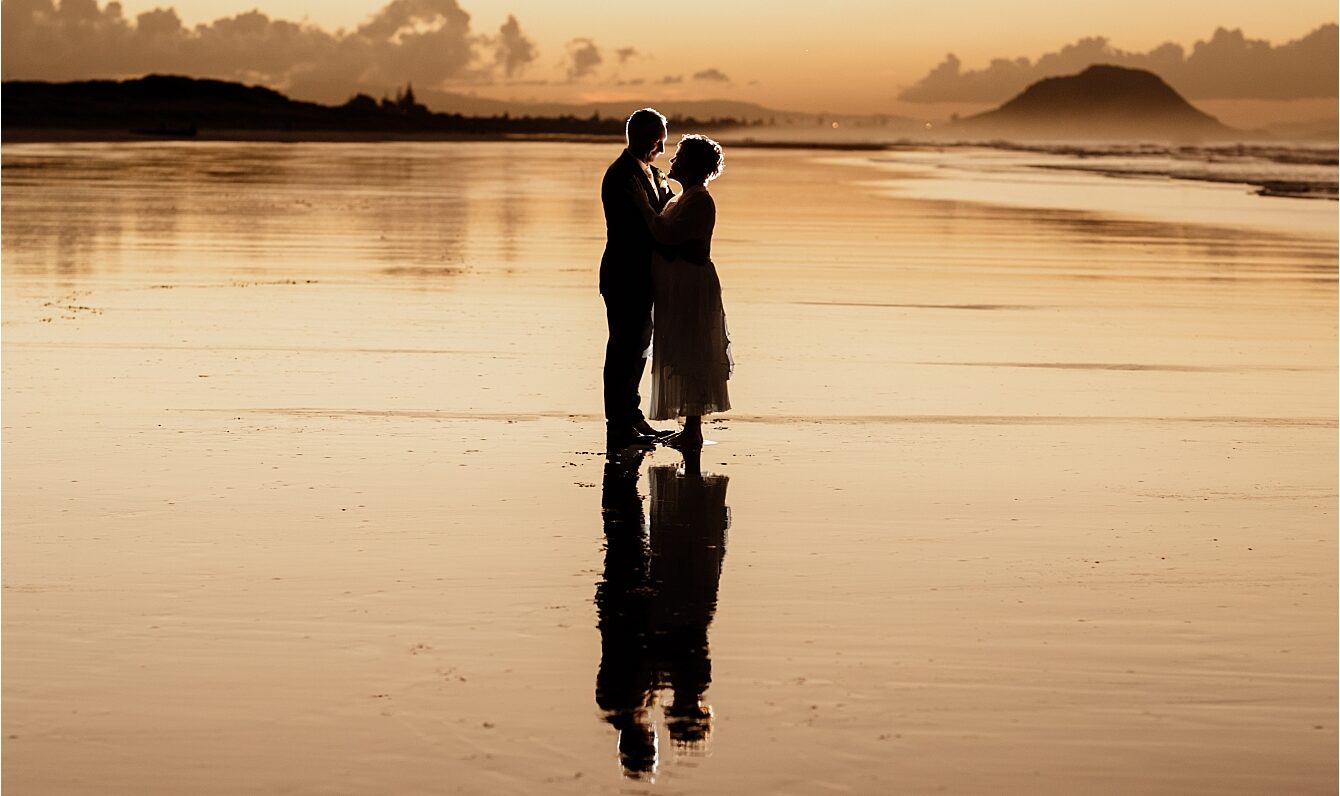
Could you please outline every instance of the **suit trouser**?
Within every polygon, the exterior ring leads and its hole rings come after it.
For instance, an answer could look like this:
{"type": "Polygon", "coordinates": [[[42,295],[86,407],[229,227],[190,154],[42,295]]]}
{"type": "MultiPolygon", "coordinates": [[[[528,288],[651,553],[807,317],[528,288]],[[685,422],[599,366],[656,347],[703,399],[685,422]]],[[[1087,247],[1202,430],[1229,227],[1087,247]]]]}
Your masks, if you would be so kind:
{"type": "Polygon", "coordinates": [[[652,303],[650,298],[643,299],[603,296],[605,302],[608,328],[609,333],[603,371],[604,407],[607,427],[623,429],[645,420],[640,407],[639,385],[646,366],[646,351],[652,339],[652,303]]]}

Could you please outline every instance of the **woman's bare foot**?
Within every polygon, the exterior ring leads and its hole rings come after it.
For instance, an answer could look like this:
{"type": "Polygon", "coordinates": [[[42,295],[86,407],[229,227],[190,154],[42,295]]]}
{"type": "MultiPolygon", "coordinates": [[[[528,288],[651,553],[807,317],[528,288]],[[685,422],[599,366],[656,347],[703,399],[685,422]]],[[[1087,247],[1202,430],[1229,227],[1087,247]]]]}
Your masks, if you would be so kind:
{"type": "Polygon", "coordinates": [[[666,444],[679,450],[697,450],[702,448],[704,440],[701,430],[701,423],[699,417],[690,416],[685,418],[685,423],[681,431],[667,439],[666,444]]]}
{"type": "Polygon", "coordinates": [[[704,440],[700,430],[696,430],[691,433],[686,429],[679,432],[665,439],[663,444],[681,451],[688,450],[700,450],[703,446],[704,440]]]}

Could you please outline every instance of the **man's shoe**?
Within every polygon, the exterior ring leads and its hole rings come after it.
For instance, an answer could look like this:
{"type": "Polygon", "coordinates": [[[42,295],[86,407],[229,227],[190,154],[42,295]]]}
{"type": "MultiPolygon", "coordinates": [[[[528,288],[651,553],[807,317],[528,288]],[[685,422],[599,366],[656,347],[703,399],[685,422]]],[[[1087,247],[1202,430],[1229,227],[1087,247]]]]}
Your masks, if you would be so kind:
{"type": "Polygon", "coordinates": [[[633,427],[634,431],[642,435],[649,436],[657,440],[666,439],[677,432],[668,429],[664,430],[659,430],[652,428],[645,420],[633,427]]]}

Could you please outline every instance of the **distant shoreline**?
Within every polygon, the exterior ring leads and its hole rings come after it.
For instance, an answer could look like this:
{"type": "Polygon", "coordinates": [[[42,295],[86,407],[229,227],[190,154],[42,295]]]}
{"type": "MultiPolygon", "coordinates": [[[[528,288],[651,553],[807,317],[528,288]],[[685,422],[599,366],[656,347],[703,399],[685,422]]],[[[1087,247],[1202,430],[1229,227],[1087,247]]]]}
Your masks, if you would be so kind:
{"type": "MultiPolygon", "coordinates": [[[[0,132],[0,143],[66,143],[193,141],[231,142],[356,143],[400,142],[476,142],[499,141],[571,143],[622,143],[623,134],[560,132],[482,132],[434,130],[378,130],[217,128],[201,129],[185,134],[100,127],[4,127],[0,132]]],[[[1282,141],[1270,139],[1245,139],[1238,141],[1191,142],[1125,140],[1101,141],[1085,139],[1008,139],[997,137],[964,138],[956,137],[906,137],[882,141],[827,141],[799,138],[793,140],[760,138],[749,135],[735,137],[730,129],[702,128],[727,146],[749,148],[833,150],[842,151],[879,151],[928,148],[981,148],[1009,151],[1072,155],[1083,158],[1099,156],[1121,150],[1129,154],[1195,149],[1223,151],[1246,148],[1294,149],[1334,153],[1337,147],[1330,141],[1282,141]]]]}
{"type": "MultiPolygon", "coordinates": [[[[1261,196],[1336,201],[1338,192],[1335,180],[1303,181],[1232,174],[1174,174],[1158,169],[1107,169],[1094,167],[1094,162],[1111,155],[1135,156],[1181,154],[1191,150],[1226,155],[1247,154],[1290,163],[1289,151],[1308,152],[1310,162],[1334,168],[1335,147],[1268,144],[1216,144],[1202,147],[1146,143],[1115,144],[1018,142],[1002,140],[974,141],[943,141],[904,139],[888,142],[793,141],[738,138],[716,133],[729,148],[843,152],[888,152],[912,150],[973,148],[1074,157],[1075,164],[1037,164],[1037,168],[1096,173],[1115,178],[1155,177],[1196,182],[1230,183],[1250,186],[1261,196]]],[[[484,133],[457,131],[401,131],[217,129],[197,130],[193,136],[101,128],[8,128],[0,136],[0,144],[240,142],[273,143],[417,143],[464,142],[510,142],[622,145],[623,135],[584,133],[484,133]]]]}
{"type": "Polygon", "coordinates": [[[5,128],[0,136],[0,143],[37,143],[196,142],[363,143],[398,142],[497,141],[553,141],[567,143],[607,143],[622,139],[617,136],[593,134],[493,134],[446,131],[420,131],[301,130],[221,129],[198,130],[194,135],[160,135],[104,128],[5,128]]]}
{"type": "MultiPolygon", "coordinates": [[[[622,135],[557,133],[481,133],[438,131],[372,131],[219,129],[199,130],[193,135],[163,135],[102,128],[5,128],[0,136],[0,144],[65,143],[257,142],[268,143],[498,142],[588,143],[620,144],[625,140],[622,135]]],[[[745,148],[850,151],[884,151],[906,146],[937,145],[908,142],[889,143],[867,142],[777,141],[732,138],[717,134],[728,146],[745,148]]]]}

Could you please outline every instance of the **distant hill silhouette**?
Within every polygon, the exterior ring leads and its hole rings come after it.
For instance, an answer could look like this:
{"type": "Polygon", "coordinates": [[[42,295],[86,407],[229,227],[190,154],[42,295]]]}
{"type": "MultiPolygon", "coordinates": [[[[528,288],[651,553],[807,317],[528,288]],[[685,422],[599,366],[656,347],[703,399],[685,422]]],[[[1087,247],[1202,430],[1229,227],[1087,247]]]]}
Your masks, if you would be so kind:
{"type": "Polygon", "coordinates": [[[465,94],[424,90],[418,96],[431,108],[465,114],[469,116],[494,116],[506,113],[512,116],[548,117],[571,116],[586,118],[596,113],[603,117],[625,118],[634,109],[650,105],[671,118],[693,118],[699,120],[730,119],[755,125],[804,127],[809,126],[826,126],[837,120],[845,127],[850,125],[912,133],[923,128],[924,121],[894,114],[838,114],[796,111],[770,107],[747,101],[723,99],[681,99],[645,97],[641,99],[582,103],[543,102],[494,99],[465,94]]]}
{"type": "MultiPolygon", "coordinates": [[[[0,91],[3,108],[0,127],[14,139],[123,138],[134,134],[152,136],[254,138],[311,134],[315,137],[363,136],[368,137],[429,136],[494,138],[507,135],[622,136],[625,117],[634,109],[648,104],[647,100],[574,104],[507,101],[427,90],[415,94],[408,86],[394,98],[377,99],[361,92],[339,106],[296,100],[270,89],[217,80],[151,74],[138,79],[67,82],[5,81],[0,91]]],[[[768,126],[802,137],[806,130],[846,128],[871,131],[874,135],[921,130],[922,122],[892,115],[846,116],[786,111],[734,100],[671,100],[650,103],[670,117],[674,129],[719,130],[768,126]]]]}
{"type": "MultiPolygon", "coordinates": [[[[597,111],[588,116],[558,115],[551,117],[518,116],[502,113],[492,116],[469,116],[458,113],[434,113],[416,99],[410,86],[393,99],[378,100],[360,93],[340,107],[293,100],[274,90],[224,81],[176,76],[152,75],[132,80],[53,83],[34,81],[6,81],[0,88],[0,125],[5,131],[38,130],[67,130],[129,134],[194,136],[218,132],[297,132],[431,135],[435,134],[490,136],[516,134],[623,135],[624,116],[603,116],[597,111]]],[[[734,119],[701,120],[690,118],[683,122],[702,128],[730,126],[734,119]]]]}
{"type": "Polygon", "coordinates": [[[1120,139],[1197,140],[1230,137],[1236,132],[1190,104],[1158,76],[1150,71],[1107,65],[1094,65],[1078,74],[1040,80],[997,109],[956,121],[953,131],[1005,137],[1066,139],[1120,139]]]}
{"type": "MultiPolygon", "coordinates": [[[[458,93],[423,90],[418,97],[432,109],[483,117],[504,115],[554,118],[565,115],[586,118],[597,113],[603,117],[626,118],[632,110],[649,105],[669,116],[691,117],[701,120],[730,118],[741,120],[766,122],[785,118],[808,119],[816,115],[776,109],[749,102],[730,100],[674,100],[654,101],[650,99],[630,101],[574,103],[503,100],[458,93]]],[[[912,120],[897,120],[914,125],[912,120]]]]}

